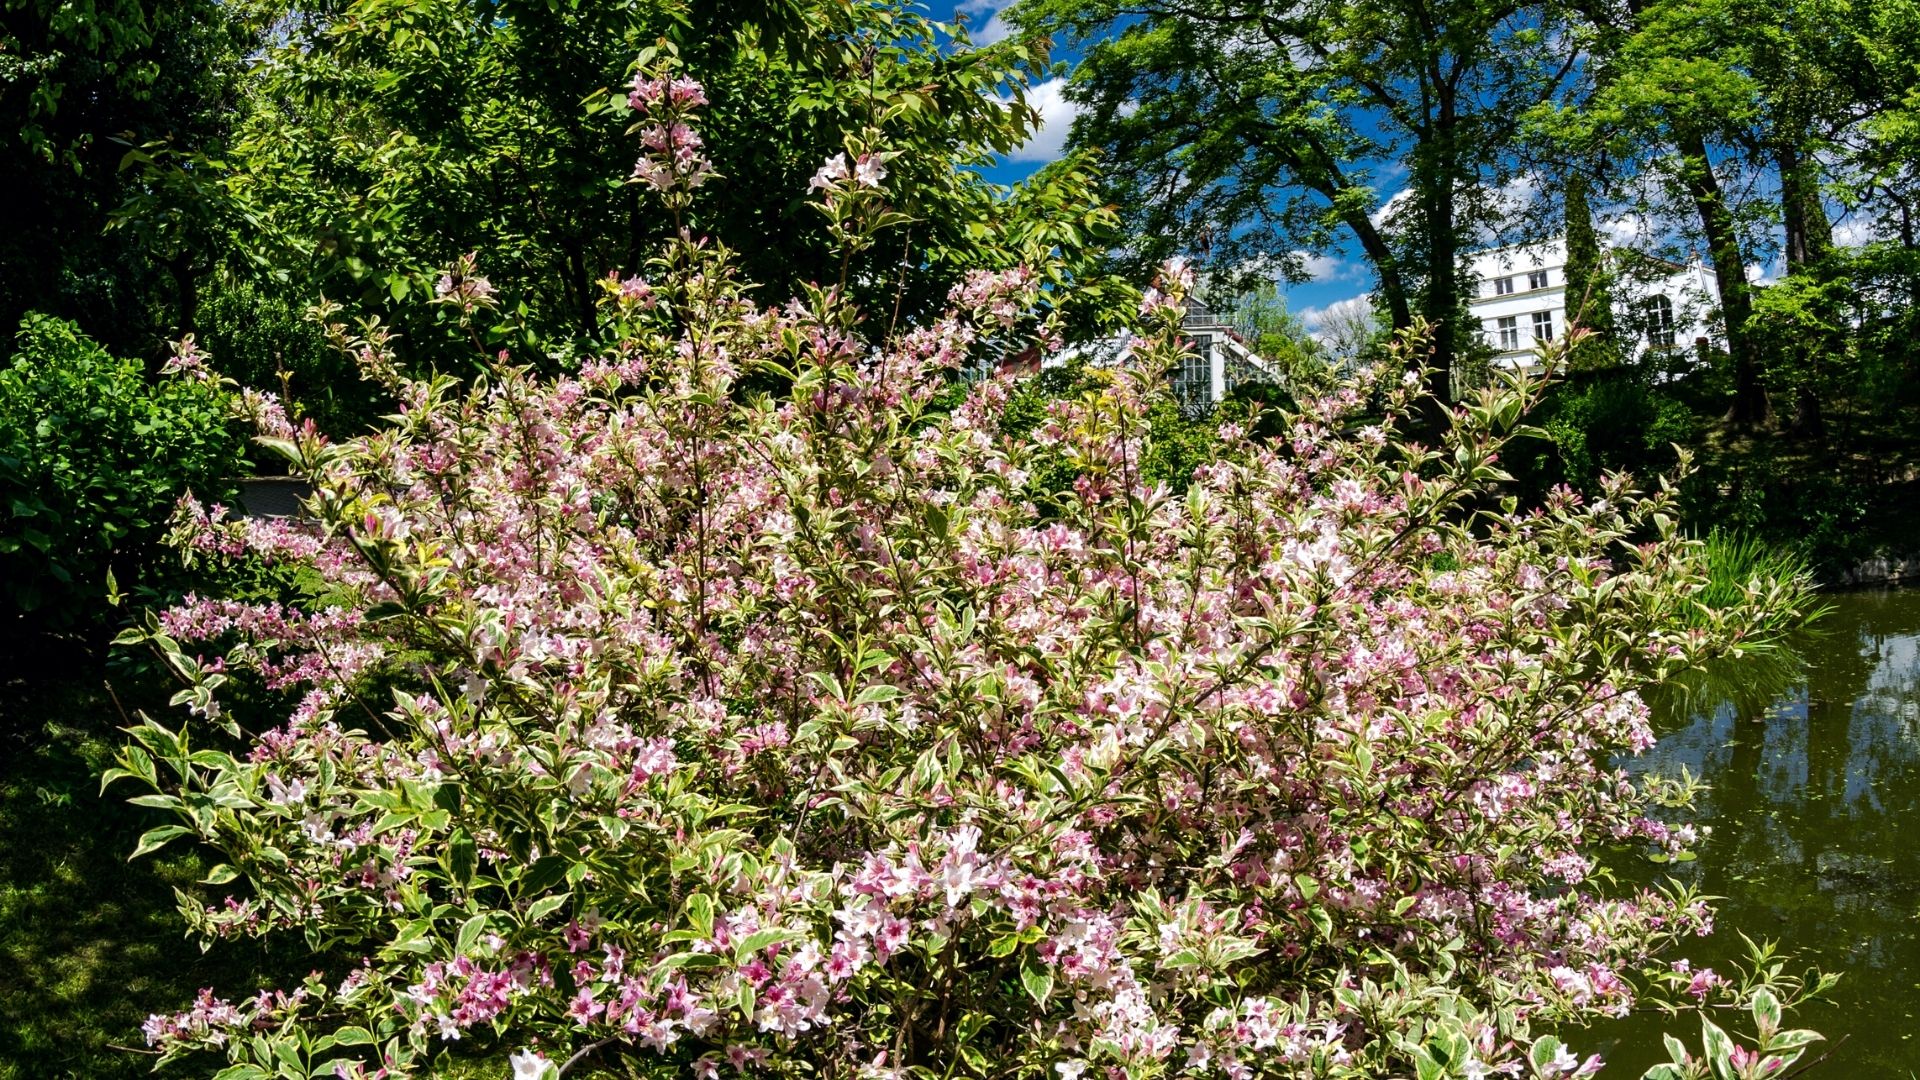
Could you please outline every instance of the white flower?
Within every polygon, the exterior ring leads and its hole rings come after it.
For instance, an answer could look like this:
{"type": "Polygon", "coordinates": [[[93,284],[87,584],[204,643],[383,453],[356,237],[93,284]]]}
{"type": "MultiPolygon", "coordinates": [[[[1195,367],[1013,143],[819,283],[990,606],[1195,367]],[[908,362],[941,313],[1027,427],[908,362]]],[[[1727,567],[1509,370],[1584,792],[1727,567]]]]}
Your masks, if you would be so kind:
{"type": "Polygon", "coordinates": [[[1078,1080],[1088,1067],[1085,1061],[1064,1061],[1056,1064],[1055,1069],[1060,1074],[1061,1080],[1078,1080]]]}
{"type": "Polygon", "coordinates": [[[1566,1045],[1562,1045],[1558,1049],[1549,1067],[1556,1072],[1571,1073],[1576,1071],[1580,1066],[1579,1060],[1566,1045]]]}
{"type": "Polygon", "coordinates": [[[845,153],[841,153],[827,159],[811,180],[809,186],[810,190],[831,188],[837,181],[846,179],[850,174],[845,153]]]}
{"type": "Polygon", "coordinates": [[[887,175],[887,170],[876,155],[861,155],[854,170],[854,177],[857,183],[863,186],[878,188],[881,182],[887,175]]]}
{"type": "Polygon", "coordinates": [[[513,1080],[542,1080],[553,1071],[553,1062],[534,1051],[524,1050],[512,1055],[509,1060],[513,1070],[513,1080]]]}

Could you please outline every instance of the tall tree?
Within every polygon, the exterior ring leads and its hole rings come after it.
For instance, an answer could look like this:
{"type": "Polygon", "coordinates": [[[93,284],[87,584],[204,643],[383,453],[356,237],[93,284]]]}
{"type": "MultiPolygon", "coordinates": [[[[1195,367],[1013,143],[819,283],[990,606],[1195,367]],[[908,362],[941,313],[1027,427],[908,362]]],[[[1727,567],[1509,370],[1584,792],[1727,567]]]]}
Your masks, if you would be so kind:
{"type": "Polygon", "coordinates": [[[1570,354],[1569,363],[1576,367],[1607,367],[1618,361],[1619,347],[1615,334],[1610,269],[1595,227],[1590,197],[1592,184],[1587,162],[1575,162],[1567,168],[1560,188],[1562,199],[1562,219],[1566,243],[1565,290],[1569,330],[1579,327],[1591,335],[1570,354]]]}
{"type": "Polygon", "coordinates": [[[1026,0],[1013,11],[1014,21],[1035,31],[1066,31],[1087,48],[1071,92],[1090,107],[1075,139],[1111,154],[1138,232],[1151,237],[1136,254],[1149,257],[1170,246],[1209,253],[1219,264],[1267,269],[1289,252],[1352,240],[1372,266],[1382,303],[1396,327],[1423,315],[1435,328],[1434,392],[1450,396],[1452,364],[1474,339],[1466,318],[1460,256],[1484,226],[1498,223],[1498,200],[1480,197],[1511,176],[1514,127],[1523,110],[1551,93],[1572,69],[1556,41],[1557,10],[1544,4],[1504,0],[1026,0]],[[1390,161],[1406,171],[1406,192],[1382,203],[1390,161]]]}
{"type": "Polygon", "coordinates": [[[203,265],[192,253],[155,251],[140,234],[109,231],[114,211],[139,190],[139,176],[121,171],[120,162],[133,144],[169,138],[195,143],[216,137],[234,110],[238,59],[249,40],[243,24],[222,0],[0,0],[0,156],[0,191],[6,192],[5,228],[0,228],[0,337],[10,338],[25,312],[36,311],[74,320],[87,332],[122,354],[156,357],[161,339],[188,320],[203,265]]]}
{"type": "Polygon", "coordinates": [[[301,287],[390,318],[420,318],[406,301],[464,252],[484,252],[484,271],[507,300],[513,329],[548,348],[599,336],[598,283],[611,271],[639,272],[659,241],[683,225],[735,250],[770,302],[794,294],[803,282],[844,283],[876,309],[911,317],[937,298],[969,266],[1015,262],[1037,249],[1098,243],[1106,215],[1085,173],[1063,166],[1016,194],[988,184],[973,168],[1022,143],[1039,121],[1023,91],[1046,57],[1039,45],[1013,41],[982,48],[954,47],[953,29],[886,0],[651,0],[623,5],[586,0],[322,0],[288,5],[263,0],[283,31],[262,61],[248,114],[227,154],[225,190],[251,231],[240,241],[301,287]],[[626,86],[640,49],[670,49],[710,97],[701,150],[726,182],[679,223],[625,180],[634,167],[626,86]],[[909,218],[847,271],[807,195],[810,175],[846,148],[849,136],[867,137],[887,152],[885,187],[892,209],[909,218]]]}
{"type": "MultiPolygon", "coordinates": [[[[1751,425],[1771,414],[1765,379],[1769,346],[1753,325],[1754,288],[1746,268],[1778,251],[1789,275],[1805,270],[1832,250],[1832,228],[1826,206],[1829,164],[1847,168],[1839,151],[1845,133],[1858,123],[1858,95],[1847,86],[1863,60],[1848,0],[1626,0],[1582,4],[1591,31],[1590,90],[1573,108],[1582,116],[1573,145],[1590,148],[1599,143],[1619,161],[1624,178],[1665,182],[1712,259],[1736,390],[1728,418],[1751,425]]],[[[1801,421],[1818,426],[1818,403],[1804,380],[1794,386],[1801,421]]]]}

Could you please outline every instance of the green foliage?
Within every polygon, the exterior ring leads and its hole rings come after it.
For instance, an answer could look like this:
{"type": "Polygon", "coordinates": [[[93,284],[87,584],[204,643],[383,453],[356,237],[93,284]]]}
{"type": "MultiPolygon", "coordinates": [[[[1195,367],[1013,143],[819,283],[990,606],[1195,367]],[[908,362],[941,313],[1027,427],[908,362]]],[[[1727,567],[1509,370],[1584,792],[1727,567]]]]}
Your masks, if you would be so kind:
{"type": "Polygon", "coordinates": [[[1527,491],[1537,495],[1554,484],[1566,483],[1580,490],[1591,490],[1606,472],[1626,471],[1642,477],[1671,471],[1677,460],[1672,447],[1694,445],[1704,426],[1685,401],[1652,385],[1644,371],[1616,369],[1602,372],[1578,373],[1550,388],[1531,420],[1547,437],[1515,447],[1515,471],[1527,491]]]}
{"type": "Polygon", "coordinates": [[[1229,316],[1236,330],[1251,349],[1283,375],[1290,385],[1304,385],[1325,389],[1336,376],[1325,347],[1309,333],[1303,321],[1288,310],[1285,298],[1276,283],[1264,282],[1235,299],[1229,316]]]}
{"type": "MultiPolygon", "coordinates": [[[[1218,407],[1198,415],[1187,415],[1170,396],[1159,397],[1147,408],[1148,437],[1139,472],[1148,485],[1163,486],[1175,494],[1186,491],[1196,467],[1219,457],[1222,451],[1221,426],[1229,424],[1254,434],[1271,434],[1279,408],[1293,404],[1287,394],[1274,385],[1252,384],[1237,387],[1218,407]]],[[[1010,390],[1001,420],[1001,430],[1011,437],[1026,439],[1047,422],[1055,404],[1070,402],[1098,409],[1102,391],[1111,381],[1110,373],[1076,359],[1019,382],[1010,390]]],[[[1063,453],[1035,453],[1035,488],[1057,497],[1069,493],[1079,472],[1063,453]]],[[[948,400],[956,403],[966,387],[955,383],[948,400]]]]}
{"type": "MultiPolygon", "coordinates": [[[[355,315],[380,315],[409,335],[413,360],[471,372],[467,334],[417,301],[457,257],[477,250],[504,303],[480,334],[490,345],[588,352],[608,329],[598,310],[601,279],[617,268],[631,269],[682,226],[731,248],[773,299],[797,294],[804,283],[844,281],[871,308],[911,322],[970,268],[1003,267],[1111,243],[1111,212],[1094,192],[1092,173],[1068,163],[1013,191],[987,183],[973,168],[1020,144],[1038,121],[1022,93],[1047,58],[1040,44],[1011,41],[964,51],[944,46],[950,29],[913,9],[883,0],[803,0],[791,3],[496,3],[491,0],[433,0],[406,4],[350,4],[353,17],[285,19],[223,157],[186,170],[185,180],[210,171],[222,179],[191,196],[217,202],[245,263],[268,267],[309,303],[322,292],[355,315]],[[677,56],[677,71],[706,85],[702,148],[721,178],[688,216],[664,212],[635,184],[627,85],[642,47],[677,56]],[[809,177],[856,136],[887,145],[889,207],[911,220],[846,267],[818,211],[807,203],[809,177]]],[[[1081,307],[1098,307],[1099,289],[1073,291],[1081,307]]],[[[287,5],[257,3],[262,19],[287,5]]]]}
{"type": "Polygon", "coordinates": [[[0,190],[7,193],[7,227],[0,230],[0,327],[13,328],[28,310],[70,318],[119,353],[155,355],[169,327],[192,323],[192,294],[214,251],[157,250],[136,234],[106,230],[113,210],[140,188],[137,177],[119,170],[129,144],[169,138],[193,145],[215,139],[231,112],[233,85],[248,36],[222,0],[0,0],[0,133],[0,190]]]}
{"type": "Polygon", "coordinates": [[[1715,608],[1729,607],[1745,600],[1749,584],[1758,580],[1811,582],[1811,569],[1806,557],[1793,549],[1765,543],[1750,535],[1715,527],[1704,540],[1708,579],[1697,598],[1704,605],[1715,608]]]}
{"type": "Polygon", "coordinates": [[[1503,200],[1490,197],[1510,175],[1514,116],[1553,92],[1569,68],[1557,53],[1567,10],[1506,0],[1446,0],[1417,4],[1380,0],[1250,5],[1224,0],[1027,0],[1013,8],[1015,21],[1036,31],[1069,34],[1087,50],[1069,89],[1088,109],[1076,123],[1075,140],[1112,156],[1114,188],[1136,239],[1118,257],[1135,267],[1177,253],[1208,257],[1217,276],[1271,275],[1277,252],[1288,274],[1304,281],[1301,251],[1345,250],[1366,259],[1391,328],[1406,329],[1417,314],[1427,321],[1435,345],[1430,386],[1443,400],[1452,394],[1451,366],[1472,344],[1464,332],[1461,256],[1486,229],[1504,229],[1503,200]]]}
{"type": "Polygon", "coordinates": [[[0,541],[0,604],[16,612],[33,612],[55,625],[87,620],[107,591],[109,571],[125,585],[148,580],[163,566],[156,544],[178,497],[190,487],[204,497],[219,498],[240,465],[240,440],[228,427],[223,395],[208,385],[188,380],[150,381],[137,361],[116,359],[68,323],[35,315],[23,323],[10,366],[0,370],[0,504],[5,510],[0,541]]]}
{"type": "Polygon", "coordinates": [[[393,406],[373,385],[361,380],[351,358],[333,347],[302,304],[290,296],[291,288],[236,275],[220,283],[202,302],[200,338],[221,374],[241,385],[274,390],[303,418],[310,418],[323,430],[343,437],[363,429],[393,406]]]}

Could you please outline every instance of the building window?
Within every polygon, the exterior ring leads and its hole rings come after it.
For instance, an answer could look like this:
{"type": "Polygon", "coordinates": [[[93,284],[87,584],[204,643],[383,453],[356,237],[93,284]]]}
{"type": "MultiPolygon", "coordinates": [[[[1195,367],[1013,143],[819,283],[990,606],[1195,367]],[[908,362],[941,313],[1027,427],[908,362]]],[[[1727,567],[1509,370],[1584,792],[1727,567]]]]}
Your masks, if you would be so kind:
{"type": "Polygon", "coordinates": [[[1499,348],[1503,351],[1514,351],[1521,348],[1517,316],[1510,316],[1496,319],[1499,348]]]}
{"type": "Polygon", "coordinates": [[[1536,341],[1545,342],[1553,340],[1554,335],[1553,324],[1553,313],[1549,311],[1533,312],[1531,316],[1533,336],[1536,341]]]}
{"type": "Polygon", "coordinates": [[[1665,294],[1655,294],[1644,301],[1644,313],[1646,321],[1646,334],[1649,344],[1656,347],[1672,347],[1675,343],[1675,316],[1672,301],[1665,294]]]}
{"type": "Polygon", "coordinates": [[[1497,279],[1494,282],[1494,291],[1496,295],[1505,295],[1512,294],[1515,290],[1514,278],[1510,276],[1497,279]]]}
{"type": "Polygon", "coordinates": [[[1213,404],[1211,377],[1211,339],[1209,335],[1196,335],[1193,341],[1193,352],[1182,356],[1172,375],[1172,392],[1183,414],[1196,416],[1207,412],[1213,404]]]}
{"type": "Polygon", "coordinates": [[[1549,275],[1547,270],[1537,270],[1528,273],[1528,288],[1532,290],[1545,289],[1549,283],[1549,275]]]}

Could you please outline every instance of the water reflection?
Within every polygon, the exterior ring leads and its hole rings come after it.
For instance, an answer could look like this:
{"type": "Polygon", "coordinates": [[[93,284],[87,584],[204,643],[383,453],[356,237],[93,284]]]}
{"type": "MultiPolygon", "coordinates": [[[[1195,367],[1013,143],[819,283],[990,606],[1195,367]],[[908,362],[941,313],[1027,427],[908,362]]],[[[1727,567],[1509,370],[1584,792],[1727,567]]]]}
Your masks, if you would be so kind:
{"type": "MultiPolygon", "coordinates": [[[[1920,1077],[1920,1045],[1913,1020],[1920,1007],[1920,591],[1838,595],[1820,633],[1797,642],[1796,655],[1737,665],[1670,692],[1656,703],[1662,741],[1628,767],[1676,774],[1683,765],[1712,785],[1697,819],[1713,829],[1697,860],[1669,872],[1722,899],[1718,933],[1695,951],[1698,961],[1725,965],[1745,953],[1735,929],[1779,941],[1809,964],[1845,974],[1831,1004],[1809,1009],[1802,1020],[1835,1038],[1847,1036],[1816,1075],[1920,1077]]],[[[1594,1034],[1613,1042],[1607,1076],[1636,1077],[1650,1064],[1666,1059],[1657,1042],[1663,1018],[1648,1016],[1594,1034]]],[[[1648,879],[1667,868],[1645,868],[1648,879]]]]}

